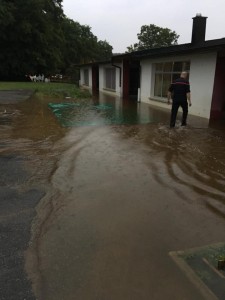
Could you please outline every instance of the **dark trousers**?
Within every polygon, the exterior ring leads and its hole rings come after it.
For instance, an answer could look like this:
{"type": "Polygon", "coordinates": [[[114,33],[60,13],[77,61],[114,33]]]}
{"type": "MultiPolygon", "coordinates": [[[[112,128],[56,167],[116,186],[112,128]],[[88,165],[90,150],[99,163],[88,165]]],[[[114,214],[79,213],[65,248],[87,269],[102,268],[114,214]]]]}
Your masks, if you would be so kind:
{"type": "Polygon", "coordinates": [[[187,117],[188,113],[188,105],[187,101],[173,101],[172,105],[171,116],[170,123],[170,127],[174,127],[175,125],[177,114],[179,107],[181,106],[183,111],[182,120],[182,126],[185,126],[186,124],[187,117]]]}

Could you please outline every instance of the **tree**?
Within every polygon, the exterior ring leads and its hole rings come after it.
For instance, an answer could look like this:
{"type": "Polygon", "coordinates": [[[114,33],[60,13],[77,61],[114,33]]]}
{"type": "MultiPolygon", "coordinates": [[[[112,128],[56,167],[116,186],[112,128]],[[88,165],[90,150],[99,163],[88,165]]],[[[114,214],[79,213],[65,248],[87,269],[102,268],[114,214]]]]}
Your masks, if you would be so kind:
{"type": "Polygon", "coordinates": [[[100,40],[99,42],[98,40],[97,47],[97,51],[96,60],[109,60],[112,56],[112,52],[113,48],[105,39],[104,41],[100,40]]]}
{"type": "Polygon", "coordinates": [[[159,27],[153,24],[149,24],[151,25],[144,25],[141,27],[141,31],[137,35],[139,42],[126,48],[128,49],[128,52],[130,52],[147,49],[150,48],[156,48],[165,47],[178,44],[177,43],[177,41],[179,37],[179,35],[177,35],[175,31],[171,31],[170,29],[166,28],[159,27]]]}
{"type": "Polygon", "coordinates": [[[0,10],[1,16],[6,12],[6,16],[1,20],[0,27],[0,37],[1,41],[0,54],[0,62],[1,66],[0,71],[0,79],[15,79],[24,78],[25,74],[37,72],[45,72],[57,69],[61,62],[61,52],[62,34],[60,24],[61,20],[64,15],[61,5],[62,0],[12,0],[10,1],[2,0],[0,4],[0,10]]]}
{"type": "Polygon", "coordinates": [[[86,25],[82,25],[66,17],[62,21],[62,28],[64,39],[64,45],[62,50],[63,54],[64,70],[65,73],[68,68],[71,69],[71,65],[83,63],[93,62],[99,60],[106,60],[112,57],[112,47],[105,41],[98,41],[97,37],[91,32],[90,26],[86,25]]]}
{"type": "Polygon", "coordinates": [[[48,75],[61,72],[64,73],[74,65],[84,62],[92,62],[98,60],[104,60],[112,56],[112,47],[105,41],[98,41],[97,37],[92,33],[90,26],[86,25],[80,25],[79,23],[69,19],[64,15],[62,7],[62,0],[0,0],[0,80],[13,80],[24,79],[26,74],[43,74],[48,75]]]}

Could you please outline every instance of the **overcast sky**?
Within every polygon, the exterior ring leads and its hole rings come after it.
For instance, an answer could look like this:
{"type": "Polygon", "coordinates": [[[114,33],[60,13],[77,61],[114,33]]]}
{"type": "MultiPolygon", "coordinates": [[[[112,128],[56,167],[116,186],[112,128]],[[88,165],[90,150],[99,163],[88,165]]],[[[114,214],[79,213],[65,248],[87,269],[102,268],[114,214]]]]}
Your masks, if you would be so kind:
{"type": "Polygon", "coordinates": [[[80,23],[82,25],[90,25],[93,34],[97,36],[99,40],[106,40],[109,44],[113,46],[113,53],[118,53],[125,52],[128,46],[137,42],[137,33],[139,33],[142,25],[154,24],[161,27],[166,27],[176,32],[180,37],[178,41],[179,44],[191,42],[192,26],[192,19],[197,13],[201,13],[202,15],[207,17],[206,40],[221,38],[225,37],[225,0],[135,0],[63,0],[63,7],[65,15],[69,18],[80,23]]]}

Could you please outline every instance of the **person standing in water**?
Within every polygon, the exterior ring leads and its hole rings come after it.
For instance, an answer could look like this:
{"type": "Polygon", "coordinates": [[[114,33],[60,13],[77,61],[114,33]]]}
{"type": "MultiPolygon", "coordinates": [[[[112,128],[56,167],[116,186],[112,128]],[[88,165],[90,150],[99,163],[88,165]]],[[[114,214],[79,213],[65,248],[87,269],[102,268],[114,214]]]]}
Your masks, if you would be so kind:
{"type": "Polygon", "coordinates": [[[188,124],[186,123],[188,112],[188,105],[190,106],[192,105],[191,100],[191,94],[189,81],[187,79],[188,73],[186,72],[182,72],[179,78],[174,81],[170,86],[167,95],[168,103],[169,105],[172,98],[172,106],[171,113],[170,126],[171,128],[175,127],[176,119],[178,110],[181,105],[183,112],[183,113],[181,126],[185,126],[188,124]]]}

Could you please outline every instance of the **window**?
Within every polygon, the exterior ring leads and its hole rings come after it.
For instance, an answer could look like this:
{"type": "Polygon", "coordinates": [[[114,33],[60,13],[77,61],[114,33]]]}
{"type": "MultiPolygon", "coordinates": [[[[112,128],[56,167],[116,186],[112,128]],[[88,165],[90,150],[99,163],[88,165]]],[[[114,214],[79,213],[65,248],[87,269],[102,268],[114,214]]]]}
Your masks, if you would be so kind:
{"type": "Polygon", "coordinates": [[[89,85],[89,69],[84,69],[84,85],[90,86],[89,85]]]}
{"type": "Polygon", "coordinates": [[[184,62],[172,62],[156,63],[155,66],[155,77],[154,92],[154,96],[165,98],[167,97],[167,92],[169,87],[171,83],[172,82],[179,77],[181,72],[185,71],[189,72],[190,68],[190,64],[189,60],[184,62]]]}
{"type": "Polygon", "coordinates": [[[116,88],[116,75],[115,68],[106,68],[105,71],[105,88],[115,90],[116,88]]]}

